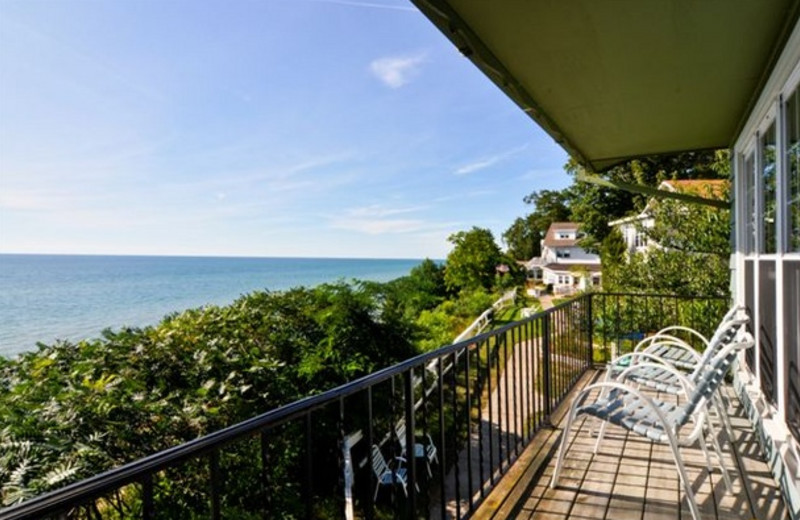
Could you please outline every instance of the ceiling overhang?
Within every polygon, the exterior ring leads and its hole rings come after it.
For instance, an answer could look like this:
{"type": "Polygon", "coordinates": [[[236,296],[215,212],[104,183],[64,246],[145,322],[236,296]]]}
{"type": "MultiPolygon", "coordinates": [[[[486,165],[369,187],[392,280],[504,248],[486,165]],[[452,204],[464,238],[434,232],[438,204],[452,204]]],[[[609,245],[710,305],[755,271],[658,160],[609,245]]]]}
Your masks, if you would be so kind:
{"type": "Polygon", "coordinates": [[[733,142],[790,31],[797,21],[800,0],[505,0],[499,3],[485,0],[411,0],[477,66],[582,165],[598,172],[635,157],[729,147],[733,142]]]}

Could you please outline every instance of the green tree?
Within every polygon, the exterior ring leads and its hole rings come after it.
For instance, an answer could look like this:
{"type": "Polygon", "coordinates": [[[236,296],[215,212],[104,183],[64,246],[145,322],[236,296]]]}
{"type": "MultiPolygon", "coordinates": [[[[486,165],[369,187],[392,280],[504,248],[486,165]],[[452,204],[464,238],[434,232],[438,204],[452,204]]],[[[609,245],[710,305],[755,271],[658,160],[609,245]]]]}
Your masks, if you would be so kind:
{"type": "Polygon", "coordinates": [[[496,268],[502,261],[503,256],[490,230],[482,228],[474,227],[470,230],[453,233],[448,239],[454,246],[447,258],[444,276],[444,280],[448,289],[456,291],[466,289],[484,288],[491,289],[495,278],[496,268]]]}
{"type": "MultiPolygon", "coordinates": [[[[662,156],[646,157],[629,161],[600,174],[601,177],[611,181],[639,184],[655,187],[663,181],[670,179],[693,179],[728,178],[729,162],[726,151],[701,151],[662,156]]],[[[570,189],[572,197],[570,200],[571,220],[582,223],[582,229],[586,235],[582,242],[582,246],[593,251],[599,251],[600,245],[610,231],[608,222],[632,213],[640,212],[645,206],[648,200],[647,196],[585,182],[576,179],[570,189]]],[[[565,167],[566,171],[574,176],[585,171],[574,160],[570,160],[565,167]]]]}
{"type": "Polygon", "coordinates": [[[627,248],[624,239],[618,229],[615,228],[610,231],[604,239],[600,248],[600,253],[602,268],[603,286],[607,289],[619,287],[626,268],[626,254],[627,248]]]}
{"type": "MultiPolygon", "coordinates": [[[[641,229],[656,246],[643,253],[635,253],[626,261],[621,259],[616,230],[609,234],[602,245],[604,285],[614,290],[637,292],[657,292],[666,294],[727,296],[729,291],[730,225],[730,210],[685,203],[668,198],[650,203],[649,210],[654,220],[653,227],[641,229]]],[[[704,193],[704,197],[727,196],[723,194],[704,193]]]]}
{"type": "Polygon", "coordinates": [[[534,206],[534,211],[524,217],[518,217],[507,230],[503,233],[502,237],[507,249],[507,254],[515,260],[527,260],[541,254],[541,240],[544,236],[551,223],[569,220],[570,214],[569,204],[572,197],[571,190],[546,190],[534,191],[523,199],[525,203],[534,206]]]}

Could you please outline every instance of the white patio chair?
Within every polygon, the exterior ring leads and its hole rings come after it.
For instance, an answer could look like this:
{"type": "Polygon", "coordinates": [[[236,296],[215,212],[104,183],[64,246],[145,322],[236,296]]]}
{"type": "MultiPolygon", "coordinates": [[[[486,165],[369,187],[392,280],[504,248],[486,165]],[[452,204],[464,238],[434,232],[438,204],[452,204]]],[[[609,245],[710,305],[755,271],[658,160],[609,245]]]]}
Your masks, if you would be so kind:
{"type": "Polygon", "coordinates": [[[572,425],[579,415],[587,415],[618,426],[654,441],[669,444],[694,520],[700,520],[701,516],[686,470],[680,455],[679,446],[690,446],[699,440],[707,460],[710,464],[704,441],[705,428],[709,428],[711,441],[720,463],[727,488],[731,490],[730,481],[724,466],[721,451],[712,427],[706,420],[707,413],[706,405],[724,380],[725,375],[739,352],[753,346],[754,340],[746,332],[744,340],[726,346],[711,359],[700,378],[694,383],[674,368],[662,364],[648,363],[633,366],[623,372],[634,373],[638,370],[655,368],[671,372],[682,384],[688,399],[680,405],[664,402],[650,397],[638,389],[618,381],[606,381],[587,386],[572,401],[557,457],[551,487],[557,486],[572,425]],[[607,394],[585,403],[594,390],[608,390],[607,394]],[[690,423],[694,424],[688,435],[681,436],[681,429],[690,423]]]}
{"type": "MultiPolygon", "coordinates": [[[[373,501],[377,500],[378,493],[381,486],[390,486],[394,484],[398,484],[402,486],[405,496],[408,497],[407,480],[407,468],[402,466],[407,460],[402,457],[394,457],[399,466],[393,469],[388,464],[378,446],[373,444],[371,448],[372,462],[372,467],[377,481],[373,499],[373,501]]],[[[417,492],[419,492],[419,487],[415,485],[417,492]]]]}
{"type": "MultiPolygon", "coordinates": [[[[743,306],[734,306],[725,313],[714,335],[709,339],[699,332],[689,327],[674,325],[661,329],[657,333],[642,340],[634,347],[634,352],[645,352],[659,357],[680,369],[692,371],[701,357],[697,350],[686,341],[676,335],[681,332],[700,340],[703,346],[703,352],[707,351],[721,334],[720,329],[732,321],[744,320],[745,325],[748,319],[743,306]]],[[[623,365],[625,356],[620,356],[615,362],[623,365]]]]}
{"type": "MultiPolygon", "coordinates": [[[[705,343],[705,351],[701,354],[679,339],[663,335],[656,341],[647,341],[658,336],[658,334],[639,343],[647,347],[641,350],[638,345],[634,352],[619,357],[607,367],[605,381],[617,380],[621,373],[629,367],[643,362],[650,363],[663,364],[688,371],[687,377],[694,383],[701,377],[709,361],[724,348],[736,341],[745,333],[744,326],[750,320],[741,308],[735,307],[729,311],[711,339],[706,340],[700,333],[694,331],[705,343]]],[[[677,395],[683,392],[683,387],[673,374],[669,371],[660,370],[656,368],[638,370],[627,375],[628,379],[640,385],[662,392],[677,395]]],[[[730,439],[732,430],[726,410],[728,406],[721,393],[717,391],[712,404],[730,439]]]]}
{"type": "MultiPolygon", "coordinates": [[[[414,460],[422,459],[425,461],[428,474],[432,478],[431,462],[438,463],[437,449],[429,433],[421,438],[422,442],[414,442],[414,460]]],[[[401,447],[401,457],[409,458],[406,448],[406,427],[404,421],[400,421],[395,428],[395,432],[399,443],[401,447]]]]}

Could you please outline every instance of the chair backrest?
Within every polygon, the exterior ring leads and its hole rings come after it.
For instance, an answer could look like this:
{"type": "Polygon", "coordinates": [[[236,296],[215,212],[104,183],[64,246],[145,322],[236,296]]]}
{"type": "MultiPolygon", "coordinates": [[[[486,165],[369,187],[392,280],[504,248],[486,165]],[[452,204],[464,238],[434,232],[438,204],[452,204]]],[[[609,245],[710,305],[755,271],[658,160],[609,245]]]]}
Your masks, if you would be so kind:
{"type": "Polygon", "coordinates": [[[371,448],[372,458],[372,465],[375,475],[379,478],[384,474],[391,471],[378,446],[373,444],[371,448]]]}
{"type": "Polygon", "coordinates": [[[749,333],[745,332],[743,338],[722,348],[707,364],[706,368],[695,382],[696,386],[682,407],[677,410],[677,424],[682,425],[687,423],[695,411],[706,403],[717,390],[724,380],[725,375],[736,358],[739,352],[753,346],[755,342],[749,333]]]}
{"type": "Polygon", "coordinates": [[[395,431],[399,444],[405,452],[406,444],[406,428],[405,421],[399,421],[395,426],[395,431]]]}
{"type": "Polygon", "coordinates": [[[707,348],[701,357],[691,379],[696,382],[701,375],[705,372],[711,359],[719,353],[726,347],[735,342],[743,330],[743,326],[749,322],[749,318],[745,315],[724,321],[719,326],[710,340],[707,348]]]}

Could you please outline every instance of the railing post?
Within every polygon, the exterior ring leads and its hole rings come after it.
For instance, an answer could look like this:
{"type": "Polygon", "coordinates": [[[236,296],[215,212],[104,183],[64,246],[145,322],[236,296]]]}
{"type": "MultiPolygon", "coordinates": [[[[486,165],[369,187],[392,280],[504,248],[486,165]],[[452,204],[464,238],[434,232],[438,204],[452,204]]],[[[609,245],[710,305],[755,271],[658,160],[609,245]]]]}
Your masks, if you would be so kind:
{"type": "Polygon", "coordinates": [[[153,520],[155,517],[153,490],[153,478],[152,474],[148,474],[142,479],[143,495],[143,512],[142,516],[143,520],[153,520]]]}
{"type": "Polygon", "coordinates": [[[543,391],[545,403],[545,416],[549,417],[551,410],[551,370],[550,347],[550,319],[553,313],[549,312],[543,316],[542,327],[542,356],[543,380],[543,391]]]}
{"type": "Polygon", "coordinates": [[[408,518],[412,519],[416,517],[416,461],[415,438],[414,396],[413,375],[414,368],[409,368],[404,374],[404,389],[405,423],[406,429],[405,433],[406,437],[405,442],[406,448],[405,452],[408,478],[407,486],[409,499],[408,504],[409,513],[408,518]]]}
{"type": "Polygon", "coordinates": [[[592,301],[593,299],[593,293],[588,293],[586,298],[587,302],[585,313],[585,315],[588,320],[587,332],[588,336],[588,354],[587,367],[590,368],[593,366],[593,353],[594,349],[593,340],[593,322],[594,322],[592,301]]]}

